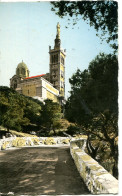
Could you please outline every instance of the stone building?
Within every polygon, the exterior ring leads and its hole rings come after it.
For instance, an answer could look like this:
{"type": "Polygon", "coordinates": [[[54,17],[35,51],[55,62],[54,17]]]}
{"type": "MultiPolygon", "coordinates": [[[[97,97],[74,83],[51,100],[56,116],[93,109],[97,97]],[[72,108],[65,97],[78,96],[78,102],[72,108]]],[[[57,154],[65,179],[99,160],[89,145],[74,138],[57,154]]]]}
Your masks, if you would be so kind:
{"type": "Polygon", "coordinates": [[[66,55],[65,50],[61,49],[60,30],[60,26],[58,22],[57,27],[57,32],[53,50],[52,48],[51,50],[51,46],[49,46],[49,53],[50,57],[49,68],[49,73],[29,77],[29,70],[27,66],[23,61],[19,63],[16,69],[16,73],[10,80],[10,87],[14,89],[21,94],[42,100],[42,101],[48,98],[56,102],[60,102],[64,100],[65,94],[65,59],[66,55]]]}

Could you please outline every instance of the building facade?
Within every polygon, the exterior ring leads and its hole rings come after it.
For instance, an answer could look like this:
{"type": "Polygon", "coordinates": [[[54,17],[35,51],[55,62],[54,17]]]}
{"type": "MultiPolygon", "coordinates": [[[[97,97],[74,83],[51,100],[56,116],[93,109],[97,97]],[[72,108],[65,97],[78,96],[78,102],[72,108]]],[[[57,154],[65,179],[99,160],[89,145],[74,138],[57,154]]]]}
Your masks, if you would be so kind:
{"type": "Polygon", "coordinates": [[[21,94],[35,98],[39,99],[39,100],[43,101],[46,99],[50,99],[54,101],[55,102],[60,102],[64,100],[65,94],[65,64],[66,50],[61,49],[60,30],[60,26],[58,22],[57,27],[57,32],[53,50],[52,48],[51,50],[51,46],[49,46],[49,54],[50,58],[49,67],[49,73],[29,77],[30,72],[27,66],[23,61],[19,63],[16,69],[16,73],[10,80],[10,87],[14,89],[21,94]]]}

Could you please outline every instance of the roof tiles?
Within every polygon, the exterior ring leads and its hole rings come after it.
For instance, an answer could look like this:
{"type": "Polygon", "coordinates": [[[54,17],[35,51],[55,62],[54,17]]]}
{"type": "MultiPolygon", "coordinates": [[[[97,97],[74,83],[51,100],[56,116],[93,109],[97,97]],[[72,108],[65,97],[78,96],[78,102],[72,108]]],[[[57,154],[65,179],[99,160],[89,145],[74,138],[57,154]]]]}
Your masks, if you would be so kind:
{"type": "Polygon", "coordinates": [[[40,74],[42,75],[33,76],[25,78],[26,79],[28,79],[40,77],[44,76],[46,74],[40,74]]]}

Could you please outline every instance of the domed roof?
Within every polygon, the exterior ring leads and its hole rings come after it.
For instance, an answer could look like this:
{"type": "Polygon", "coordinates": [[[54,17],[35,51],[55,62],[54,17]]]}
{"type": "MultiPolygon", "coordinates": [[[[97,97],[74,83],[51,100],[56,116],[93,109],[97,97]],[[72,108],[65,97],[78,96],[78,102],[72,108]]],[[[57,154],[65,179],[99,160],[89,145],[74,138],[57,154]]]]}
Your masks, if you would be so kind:
{"type": "Polygon", "coordinates": [[[16,75],[23,78],[29,77],[29,70],[27,66],[23,61],[22,59],[22,62],[18,64],[17,68],[16,69],[16,75]]]}
{"type": "Polygon", "coordinates": [[[27,65],[23,62],[23,59],[22,62],[18,64],[17,68],[23,68],[28,69],[27,65]]]}

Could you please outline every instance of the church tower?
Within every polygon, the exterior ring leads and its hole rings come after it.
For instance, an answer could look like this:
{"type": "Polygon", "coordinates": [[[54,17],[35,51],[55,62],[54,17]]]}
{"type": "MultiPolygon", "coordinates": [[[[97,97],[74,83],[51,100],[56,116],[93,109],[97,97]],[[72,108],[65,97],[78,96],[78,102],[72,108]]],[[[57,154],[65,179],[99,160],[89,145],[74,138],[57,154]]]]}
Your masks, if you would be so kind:
{"type": "Polygon", "coordinates": [[[65,61],[66,53],[65,55],[66,50],[61,49],[60,31],[60,26],[58,22],[57,27],[57,32],[55,41],[54,45],[54,49],[51,49],[51,46],[49,46],[50,62],[50,81],[53,85],[55,88],[59,90],[59,95],[64,98],[65,94],[65,61]]]}

